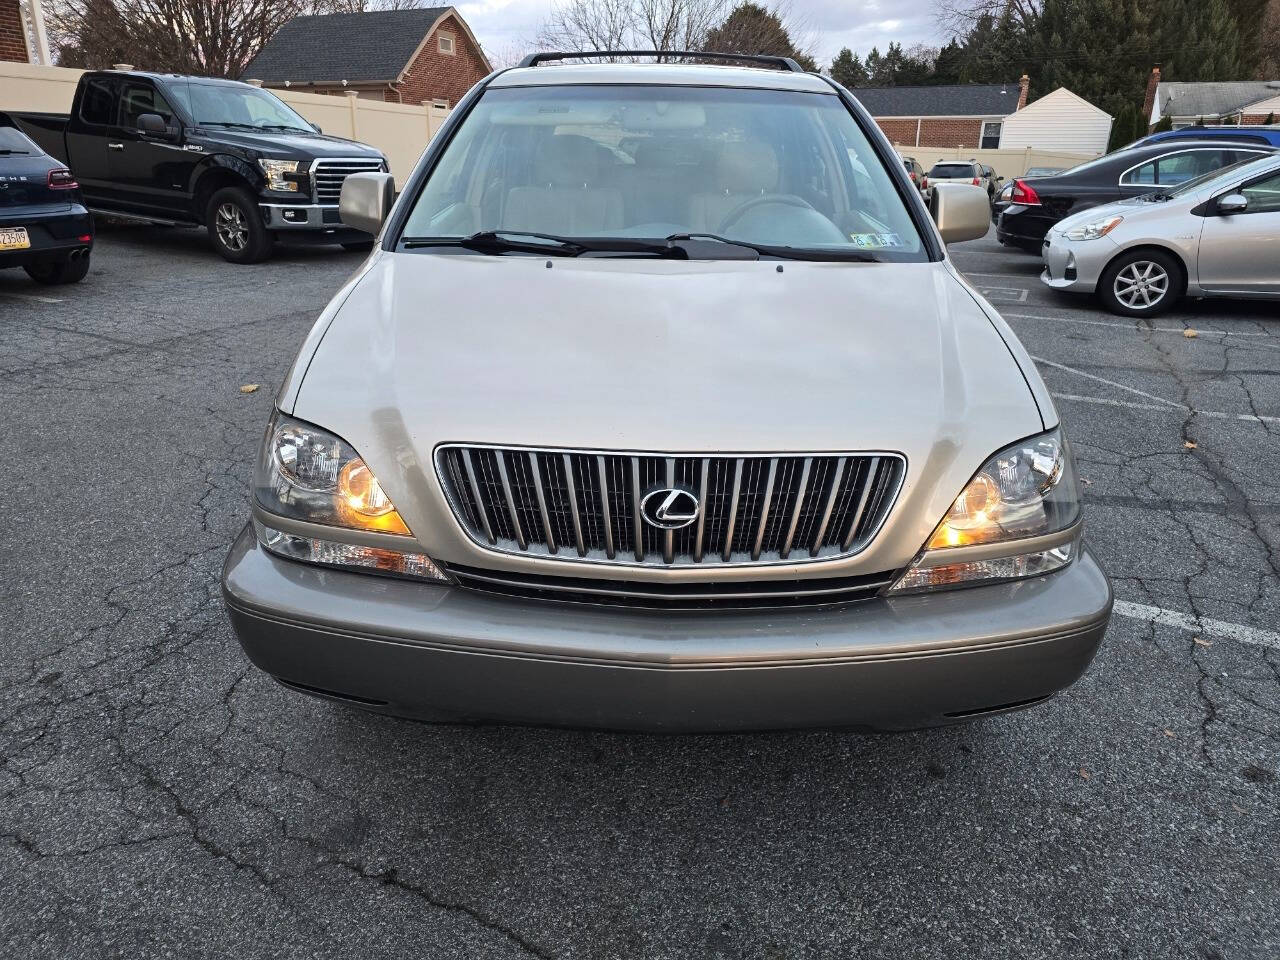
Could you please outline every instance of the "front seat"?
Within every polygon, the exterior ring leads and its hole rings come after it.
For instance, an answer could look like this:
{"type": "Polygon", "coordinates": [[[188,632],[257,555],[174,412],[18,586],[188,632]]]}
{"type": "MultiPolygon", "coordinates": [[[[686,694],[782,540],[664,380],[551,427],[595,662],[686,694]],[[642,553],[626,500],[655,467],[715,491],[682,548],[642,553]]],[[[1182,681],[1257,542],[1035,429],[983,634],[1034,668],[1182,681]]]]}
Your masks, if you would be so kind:
{"type": "Polygon", "coordinates": [[[776,192],[779,178],[779,165],[775,150],[765,143],[756,139],[726,143],[717,161],[713,182],[719,188],[714,192],[695,193],[690,200],[690,221],[696,232],[715,232],[728,214],[741,205],[757,197],[776,192]]]}
{"type": "Polygon", "coordinates": [[[533,162],[533,185],[513,188],[508,192],[501,229],[509,231],[528,231],[568,236],[585,236],[607,234],[623,226],[623,200],[621,191],[614,186],[599,186],[605,168],[600,147],[589,138],[577,135],[553,135],[537,146],[533,162]]]}

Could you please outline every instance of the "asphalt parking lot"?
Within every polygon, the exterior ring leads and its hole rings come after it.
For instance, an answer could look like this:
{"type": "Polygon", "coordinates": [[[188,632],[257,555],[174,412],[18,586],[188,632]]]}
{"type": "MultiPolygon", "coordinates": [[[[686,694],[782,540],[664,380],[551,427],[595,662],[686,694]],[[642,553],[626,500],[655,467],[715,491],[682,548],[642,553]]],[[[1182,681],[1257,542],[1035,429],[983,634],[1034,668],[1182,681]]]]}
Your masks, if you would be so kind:
{"type": "Polygon", "coordinates": [[[1036,709],[947,729],[881,737],[829,732],[717,737],[651,737],[518,728],[422,725],[353,712],[285,690],[246,664],[222,611],[217,572],[245,518],[251,460],[287,365],[319,310],[360,257],[325,248],[284,252],[268,264],[236,268],[215,257],[201,232],[106,226],[89,277],[77,287],[37,288],[19,271],[0,272],[0,378],[7,492],[0,500],[0,686],[0,955],[11,957],[939,958],[984,957],[1276,958],[1280,944],[1280,311],[1265,304],[1189,304],[1151,324],[1135,323],[1041,289],[1036,259],[983,240],[954,247],[955,260],[1004,312],[1056,393],[1086,484],[1088,538],[1115,583],[1118,610],[1096,662],[1078,685],[1036,709]]]}

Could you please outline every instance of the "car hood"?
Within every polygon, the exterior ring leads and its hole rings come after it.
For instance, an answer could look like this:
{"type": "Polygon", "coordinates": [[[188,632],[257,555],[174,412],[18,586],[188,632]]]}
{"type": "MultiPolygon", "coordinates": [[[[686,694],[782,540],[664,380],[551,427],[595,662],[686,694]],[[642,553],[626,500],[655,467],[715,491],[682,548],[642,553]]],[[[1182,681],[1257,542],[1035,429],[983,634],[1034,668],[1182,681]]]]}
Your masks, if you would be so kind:
{"type": "Polygon", "coordinates": [[[380,253],[350,287],[310,358],[300,357],[301,384],[285,384],[280,405],[294,415],[338,433],[365,457],[413,530],[445,560],[461,540],[441,532],[443,502],[431,463],[435,446],[445,442],[666,452],[742,452],[894,451],[909,461],[899,510],[915,503],[900,562],[907,562],[974,471],[996,450],[1044,428],[1024,371],[974,295],[944,263],[887,264],[583,259],[380,253]]]}
{"type": "Polygon", "coordinates": [[[1144,219],[1166,217],[1171,214],[1186,212],[1200,201],[1200,194],[1196,192],[1173,200],[1151,201],[1144,195],[1097,205],[1064,218],[1050,228],[1049,233],[1063,234],[1079,225],[1114,216],[1123,216],[1127,222],[1139,222],[1144,219]]]}
{"type": "Polygon", "coordinates": [[[295,158],[301,157],[310,159],[333,157],[383,159],[382,153],[371,146],[359,142],[322,134],[310,134],[305,132],[265,131],[261,134],[224,128],[202,127],[203,136],[212,141],[258,151],[268,157],[295,158]]]}

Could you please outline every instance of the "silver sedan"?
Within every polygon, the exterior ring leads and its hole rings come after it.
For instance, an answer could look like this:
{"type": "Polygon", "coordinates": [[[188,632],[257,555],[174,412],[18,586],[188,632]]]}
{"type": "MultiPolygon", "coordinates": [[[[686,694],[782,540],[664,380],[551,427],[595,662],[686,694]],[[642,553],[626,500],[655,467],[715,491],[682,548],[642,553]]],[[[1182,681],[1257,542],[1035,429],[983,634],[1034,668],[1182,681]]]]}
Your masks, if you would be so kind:
{"type": "Polygon", "coordinates": [[[1096,293],[1110,311],[1127,316],[1151,316],[1169,309],[1182,297],[1280,298],[1280,155],[1229,166],[1180,185],[1131,200],[1095,207],[1057,223],[1047,235],[1043,247],[1045,267],[1040,279],[1052,289],[1096,293]]]}

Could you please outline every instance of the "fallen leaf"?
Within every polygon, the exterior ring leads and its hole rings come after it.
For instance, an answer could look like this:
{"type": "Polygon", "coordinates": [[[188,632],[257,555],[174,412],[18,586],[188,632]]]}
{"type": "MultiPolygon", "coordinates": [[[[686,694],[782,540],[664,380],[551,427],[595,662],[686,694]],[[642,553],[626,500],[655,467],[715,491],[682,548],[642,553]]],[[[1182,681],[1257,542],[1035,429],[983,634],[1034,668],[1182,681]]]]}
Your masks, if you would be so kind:
{"type": "Polygon", "coordinates": [[[1084,477],[1080,477],[1079,480],[1081,484],[1086,486],[1091,485],[1092,481],[1084,477]]]}
{"type": "Polygon", "coordinates": [[[1175,738],[1176,736],[1175,732],[1171,729],[1165,728],[1163,732],[1167,737],[1171,738],[1175,738]]]}
{"type": "Polygon", "coordinates": [[[1184,441],[1184,448],[1189,449],[1197,449],[1197,444],[1192,441],[1184,441]]]}
{"type": "Polygon", "coordinates": [[[259,384],[245,384],[239,388],[241,392],[246,394],[256,392],[259,388],[259,384]]]}
{"type": "Polygon", "coordinates": [[[1240,814],[1244,814],[1246,812],[1245,808],[1238,805],[1233,802],[1231,805],[1234,811],[1240,814]]]}
{"type": "Polygon", "coordinates": [[[1198,337],[1198,332],[1194,329],[1189,328],[1184,330],[1183,336],[1186,338],[1194,338],[1198,337]]]}
{"type": "Polygon", "coordinates": [[[1206,647],[1212,646],[1214,642],[1210,639],[1202,637],[1198,635],[1193,637],[1194,643],[1206,647]]]}
{"type": "Polygon", "coordinates": [[[1091,779],[1091,775],[1085,768],[1081,767],[1078,772],[1080,777],[1086,780],[1091,779]]]}

